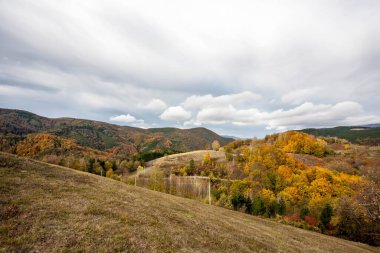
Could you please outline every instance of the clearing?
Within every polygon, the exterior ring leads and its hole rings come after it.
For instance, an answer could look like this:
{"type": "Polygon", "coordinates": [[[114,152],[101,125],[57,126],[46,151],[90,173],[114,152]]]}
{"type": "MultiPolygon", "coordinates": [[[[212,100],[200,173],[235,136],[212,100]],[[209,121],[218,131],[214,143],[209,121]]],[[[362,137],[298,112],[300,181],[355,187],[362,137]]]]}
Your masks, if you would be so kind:
{"type": "Polygon", "coordinates": [[[203,162],[204,155],[209,154],[211,159],[216,161],[220,163],[227,162],[224,151],[204,150],[198,150],[194,151],[176,154],[166,156],[150,161],[145,164],[144,173],[149,173],[152,171],[163,171],[167,175],[172,174],[169,172],[173,169],[177,169],[184,166],[188,165],[190,160],[193,159],[197,163],[203,162]]]}

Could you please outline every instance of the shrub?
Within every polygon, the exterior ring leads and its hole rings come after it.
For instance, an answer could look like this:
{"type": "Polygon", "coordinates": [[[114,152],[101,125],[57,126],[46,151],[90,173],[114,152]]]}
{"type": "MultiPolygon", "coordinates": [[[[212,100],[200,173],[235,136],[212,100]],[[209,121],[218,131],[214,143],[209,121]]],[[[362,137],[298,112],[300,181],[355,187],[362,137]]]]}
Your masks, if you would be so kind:
{"type": "Polygon", "coordinates": [[[315,218],[311,216],[307,215],[302,218],[306,221],[308,225],[312,226],[316,226],[318,222],[316,218],[315,218]]]}

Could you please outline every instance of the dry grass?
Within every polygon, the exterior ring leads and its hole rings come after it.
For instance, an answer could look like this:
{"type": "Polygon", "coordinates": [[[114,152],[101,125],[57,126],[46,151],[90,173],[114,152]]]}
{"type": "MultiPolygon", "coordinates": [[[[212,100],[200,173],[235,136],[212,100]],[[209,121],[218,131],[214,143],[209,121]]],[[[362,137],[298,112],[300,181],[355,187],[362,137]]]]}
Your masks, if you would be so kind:
{"type": "Polygon", "coordinates": [[[60,167],[0,153],[0,251],[7,252],[380,252],[377,248],[295,228],[248,215],[186,199],[127,185],[117,181],[60,167]]]}
{"type": "Polygon", "coordinates": [[[225,155],[225,151],[203,150],[194,151],[176,154],[171,155],[163,157],[148,162],[144,165],[146,166],[144,170],[145,173],[149,173],[151,171],[155,170],[170,171],[170,169],[176,169],[188,165],[190,160],[193,159],[197,163],[202,162],[204,157],[207,153],[210,154],[210,158],[214,160],[222,163],[227,161],[225,155]]]}

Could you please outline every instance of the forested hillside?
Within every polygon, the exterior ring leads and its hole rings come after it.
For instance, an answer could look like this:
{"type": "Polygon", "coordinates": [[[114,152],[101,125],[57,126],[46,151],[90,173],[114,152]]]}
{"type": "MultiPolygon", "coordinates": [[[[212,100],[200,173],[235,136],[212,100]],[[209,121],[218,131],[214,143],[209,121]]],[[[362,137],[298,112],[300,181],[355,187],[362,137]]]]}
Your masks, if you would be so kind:
{"type": "Polygon", "coordinates": [[[100,150],[104,150],[123,145],[132,145],[138,152],[159,151],[172,150],[181,152],[202,149],[210,145],[212,141],[217,140],[222,144],[226,144],[233,140],[218,135],[210,130],[203,128],[185,129],[167,128],[143,129],[132,127],[115,125],[97,121],[68,118],[62,118],[52,119],[39,116],[29,112],[18,110],[0,109],[0,134],[3,136],[12,136],[19,137],[34,133],[39,133],[43,132],[74,140],[80,145],[100,150]]]}
{"type": "MultiPolygon", "coordinates": [[[[376,147],[361,146],[349,143],[345,140],[334,138],[319,139],[300,132],[291,131],[285,133],[269,135],[261,140],[237,140],[223,147],[226,159],[214,158],[205,150],[203,159],[192,157],[190,152],[188,163],[184,165],[183,159],[179,160],[176,156],[185,157],[185,154],[167,157],[157,160],[158,165],[153,164],[157,172],[149,171],[155,184],[147,187],[158,189],[157,178],[164,178],[171,173],[184,177],[197,175],[211,178],[212,197],[211,202],[216,205],[255,215],[276,219],[282,222],[307,229],[341,237],[377,245],[380,241],[380,170],[380,149],[376,147]],[[178,159],[179,166],[175,167],[175,163],[178,159]]],[[[201,182],[195,182],[194,193],[187,193],[188,196],[196,196],[201,182]]],[[[194,180],[190,177],[186,184],[190,184],[194,180]]],[[[168,189],[163,186],[159,189],[168,189]]]]}
{"type": "Polygon", "coordinates": [[[343,126],[331,128],[324,128],[318,129],[312,128],[300,130],[302,132],[310,134],[317,136],[334,137],[345,139],[353,143],[359,144],[377,146],[375,145],[380,145],[380,129],[379,124],[371,124],[373,125],[361,126],[343,126]]]}
{"type": "Polygon", "coordinates": [[[105,174],[109,169],[118,170],[118,174],[125,174],[135,170],[146,161],[169,154],[177,153],[201,149],[210,148],[212,141],[216,140],[222,144],[226,144],[233,140],[222,137],[207,129],[203,128],[186,129],[166,128],[143,129],[125,126],[120,126],[96,121],[68,118],[61,118],[53,119],[39,116],[29,112],[18,110],[0,109],[0,151],[26,156],[52,163],[66,166],[80,170],[105,174]]]}

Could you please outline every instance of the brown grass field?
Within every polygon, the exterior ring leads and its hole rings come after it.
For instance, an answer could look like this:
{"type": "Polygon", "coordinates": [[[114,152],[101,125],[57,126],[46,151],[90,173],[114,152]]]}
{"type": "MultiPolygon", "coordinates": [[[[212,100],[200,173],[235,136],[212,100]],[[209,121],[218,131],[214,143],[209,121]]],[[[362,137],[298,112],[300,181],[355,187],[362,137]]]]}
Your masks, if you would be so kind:
{"type": "Polygon", "coordinates": [[[346,252],[380,252],[377,248],[324,235],[280,224],[276,222],[229,210],[195,201],[127,185],[121,182],[98,176],[11,155],[0,153],[0,252],[346,252]]]}
{"type": "Polygon", "coordinates": [[[176,154],[166,156],[150,161],[145,164],[144,173],[149,173],[156,170],[160,171],[164,171],[166,173],[170,173],[170,169],[177,169],[184,166],[188,165],[190,160],[193,159],[195,163],[199,163],[203,161],[205,154],[209,154],[211,159],[220,162],[227,162],[224,151],[204,150],[196,150],[198,151],[193,151],[176,154]]]}

